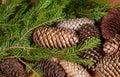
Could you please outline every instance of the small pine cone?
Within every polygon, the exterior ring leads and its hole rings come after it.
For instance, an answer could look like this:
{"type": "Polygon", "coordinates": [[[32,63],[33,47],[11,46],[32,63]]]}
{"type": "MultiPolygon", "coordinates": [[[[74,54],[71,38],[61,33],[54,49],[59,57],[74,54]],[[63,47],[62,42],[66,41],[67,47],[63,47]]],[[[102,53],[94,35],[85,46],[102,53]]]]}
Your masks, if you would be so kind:
{"type": "Polygon", "coordinates": [[[79,40],[79,45],[83,45],[81,44],[85,43],[85,41],[93,37],[100,38],[100,33],[97,27],[94,25],[84,24],[86,25],[81,25],[81,29],[80,27],[78,31],[79,38],[80,42],[79,40]]]}
{"type": "Polygon", "coordinates": [[[103,38],[108,39],[113,38],[115,35],[116,34],[120,31],[120,10],[116,9],[111,9],[108,11],[108,15],[104,17],[103,18],[101,22],[101,30],[103,38]]]}
{"type": "Polygon", "coordinates": [[[84,51],[83,53],[79,55],[81,58],[86,59],[92,60],[94,63],[94,64],[90,66],[86,65],[88,66],[84,65],[82,65],[88,69],[86,70],[92,71],[90,72],[95,71],[95,68],[97,63],[104,55],[104,53],[101,46],[97,46],[99,47],[95,47],[95,48],[84,51]]]}
{"type": "Polygon", "coordinates": [[[74,19],[67,19],[57,24],[57,27],[69,29],[76,30],[76,31],[80,28],[80,24],[81,25],[87,24],[94,25],[95,21],[93,20],[91,20],[87,18],[78,18],[74,19]]]}
{"type": "Polygon", "coordinates": [[[7,77],[26,77],[26,73],[21,63],[20,63],[15,59],[5,58],[7,59],[4,59],[0,65],[1,70],[5,75],[7,77]]]}
{"type": "Polygon", "coordinates": [[[35,68],[38,68],[44,72],[44,77],[65,77],[66,75],[64,70],[59,64],[52,61],[50,60],[46,60],[45,59],[35,62],[35,68]]]}
{"type": "Polygon", "coordinates": [[[118,56],[113,55],[111,56],[106,56],[102,59],[100,60],[96,67],[95,76],[96,77],[120,77],[120,57],[118,56]]]}
{"type": "Polygon", "coordinates": [[[115,37],[112,38],[108,40],[103,44],[103,48],[104,52],[108,54],[109,55],[113,55],[114,54],[119,55],[120,53],[120,35],[116,34],[115,37]]]}
{"type": "Polygon", "coordinates": [[[33,37],[33,41],[41,47],[56,48],[63,48],[70,47],[74,45],[78,45],[77,44],[79,41],[79,39],[75,31],[71,30],[64,29],[60,28],[52,27],[42,27],[38,29],[34,32],[33,37]]]}
{"type": "Polygon", "coordinates": [[[67,75],[67,77],[91,77],[89,73],[88,73],[86,69],[85,69],[80,65],[76,63],[64,61],[65,60],[61,60],[60,63],[60,64],[63,68],[65,71],[67,75]]]}

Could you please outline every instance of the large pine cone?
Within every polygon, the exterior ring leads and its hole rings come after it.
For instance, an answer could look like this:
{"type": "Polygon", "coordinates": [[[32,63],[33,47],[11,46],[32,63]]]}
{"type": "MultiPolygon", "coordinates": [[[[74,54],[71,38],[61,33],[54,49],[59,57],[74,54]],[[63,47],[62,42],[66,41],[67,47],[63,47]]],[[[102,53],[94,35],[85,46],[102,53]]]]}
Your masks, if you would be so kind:
{"type": "Polygon", "coordinates": [[[82,65],[86,67],[88,71],[93,72],[91,71],[95,71],[95,68],[97,63],[104,55],[104,53],[101,46],[97,46],[99,47],[95,47],[95,48],[84,51],[83,53],[79,55],[81,58],[86,59],[92,60],[94,64],[92,65],[86,65],[88,66],[84,65],[82,65]]]}
{"type": "Polygon", "coordinates": [[[0,77],[6,77],[2,72],[0,69],[0,77]]]}
{"type": "Polygon", "coordinates": [[[53,61],[49,60],[46,60],[45,59],[35,62],[35,66],[37,66],[34,68],[38,68],[44,72],[44,77],[66,77],[65,71],[64,70],[60,65],[53,61]]]}
{"type": "Polygon", "coordinates": [[[97,65],[95,73],[95,77],[120,77],[120,57],[118,56],[113,55],[111,56],[106,56],[102,59],[100,61],[97,65]]]}
{"type": "Polygon", "coordinates": [[[112,54],[120,55],[120,35],[116,34],[115,37],[112,38],[108,40],[103,44],[103,48],[104,52],[108,54],[109,55],[114,55],[112,54]]]}
{"type": "Polygon", "coordinates": [[[85,41],[93,37],[100,38],[100,33],[98,29],[95,25],[83,24],[85,25],[81,25],[81,29],[80,27],[78,31],[79,38],[80,42],[79,40],[79,45],[83,45],[81,44],[85,43],[85,41]]]}
{"type": "Polygon", "coordinates": [[[67,75],[67,77],[91,77],[89,73],[88,73],[86,69],[85,69],[80,65],[76,63],[64,61],[65,60],[60,60],[60,64],[63,68],[65,71],[67,75]]]}
{"type": "Polygon", "coordinates": [[[114,37],[116,33],[117,34],[120,30],[120,10],[118,9],[111,9],[108,11],[108,15],[103,18],[101,22],[101,29],[102,35],[105,39],[109,39],[114,37]]]}
{"type": "Polygon", "coordinates": [[[5,58],[0,65],[1,70],[5,75],[7,77],[26,77],[26,73],[21,63],[19,62],[15,59],[5,58]]]}
{"type": "Polygon", "coordinates": [[[81,26],[80,25],[88,24],[93,25],[94,25],[95,21],[93,20],[91,20],[87,18],[77,18],[75,19],[67,19],[57,24],[57,28],[58,27],[69,29],[76,30],[77,31],[81,26]]]}
{"type": "Polygon", "coordinates": [[[79,41],[79,39],[75,31],[67,29],[58,28],[54,27],[42,27],[38,29],[34,32],[33,37],[33,41],[41,47],[56,48],[63,48],[70,47],[74,45],[78,45],[77,44],[79,41]]]}

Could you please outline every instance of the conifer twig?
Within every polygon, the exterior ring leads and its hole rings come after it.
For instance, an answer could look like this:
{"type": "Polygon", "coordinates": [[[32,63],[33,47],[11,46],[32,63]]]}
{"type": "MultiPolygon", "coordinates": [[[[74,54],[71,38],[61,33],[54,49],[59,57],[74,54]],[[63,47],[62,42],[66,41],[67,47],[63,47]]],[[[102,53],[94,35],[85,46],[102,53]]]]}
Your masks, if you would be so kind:
{"type": "Polygon", "coordinates": [[[80,47],[79,51],[82,51],[87,50],[91,48],[93,48],[97,46],[101,43],[101,40],[97,38],[94,37],[89,39],[80,47]]]}
{"type": "Polygon", "coordinates": [[[29,65],[25,62],[19,58],[18,58],[20,62],[26,65],[31,71],[37,75],[37,77],[40,77],[40,75],[29,65]]]}
{"type": "Polygon", "coordinates": [[[25,50],[34,50],[38,48],[34,48],[25,46],[11,46],[9,47],[8,47],[4,50],[16,49],[17,48],[25,50]]]}
{"type": "Polygon", "coordinates": [[[0,26],[16,26],[16,24],[0,24],[0,26]]]}
{"type": "Polygon", "coordinates": [[[58,17],[58,18],[53,19],[40,24],[34,27],[29,29],[30,30],[25,31],[27,32],[25,33],[24,34],[20,39],[19,41],[21,41],[26,35],[27,34],[31,31],[38,27],[42,25],[44,25],[48,23],[50,23],[61,18],[62,17],[58,17]]]}

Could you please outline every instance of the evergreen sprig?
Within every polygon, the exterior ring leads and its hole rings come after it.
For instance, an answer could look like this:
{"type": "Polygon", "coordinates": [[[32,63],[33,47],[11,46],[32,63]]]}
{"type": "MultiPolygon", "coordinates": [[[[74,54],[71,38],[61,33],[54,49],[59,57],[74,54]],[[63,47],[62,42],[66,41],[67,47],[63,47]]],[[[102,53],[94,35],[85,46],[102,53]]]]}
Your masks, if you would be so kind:
{"type": "Polygon", "coordinates": [[[7,21],[8,21],[10,16],[13,15],[16,10],[16,7],[20,6],[21,4],[24,0],[18,0],[20,1],[12,0],[8,0],[7,4],[4,6],[5,5],[0,5],[0,14],[1,12],[0,17],[0,24],[1,22],[0,26],[6,26],[10,25],[11,26],[15,26],[15,24],[8,24],[7,21]]]}
{"type": "Polygon", "coordinates": [[[56,49],[46,48],[42,48],[32,47],[35,49],[31,49],[29,52],[27,49],[25,50],[19,48],[15,48],[10,50],[9,53],[10,54],[14,56],[16,56],[20,58],[24,58],[24,59],[32,61],[37,60],[44,59],[42,58],[46,59],[50,59],[54,57],[55,57],[69,61],[78,63],[89,64],[93,62],[86,59],[84,59],[84,60],[79,57],[80,56],[77,56],[86,50],[88,50],[92,48],[97,47],[100,43],[100,39],[96,38],[92,38],[88,40],[81,46],[74,46],[69,48],[63,49],[56,49]],[[19,52],[15,52],[18,50],[19,50],[19,52]]]}
{"type": "Polygon", "coordinates": [[[97,0],[71,0],[70,4],[67,6],[67,9],[66,7],[64,11],[66,12],[66,17],[69,18],[83,17],[87,17],[87,18],[99,20],[99,19],[107,14],[107,10],[112,7],[112,6],[105,1],[97,0]]]}
{"type": "MultiPolygon", "coordinates": [[[[39,27],[44,25],[54,23],[52,22],[57,22],[63,19],[64,17],[64,13],[62,11],[63,7],[64,9],[63,3],[61,6],[58,1],[48,0],[40,0],[40,2],[31,8],[29,9],[26,4],[24,2],[24,11],[22,6],[18,11],[22,9],[23,10],[18,13],[20,14],[14,14],[14,15],[11,19],[11,17],[5,19],[9,19],[11,20],[7,21],[9,27],[4,27],[2,24],[1,27],[4,33],[4,37],[1,36],[1,46],[0,51],[4,51],[4,50],[6,51],[7,49],[7,51],[11,49],[18,48],[25,50],[27,49],[30,50],[33,48],[31,46],[30,48],[31,41],[31,37],[33,30],[34,30],[39,27]],[[15,26],[9,26],[9,24],[15,24],[15,26]],[[28,8],[28,10],[26,9],[28,8]]],[[[15,5],[14,3],[14,7],[16,4],[16,6],[18,5],[17,1],[15,5]]],[[[16,13],[13,11],[11,11],[11,13],[16,13]]],[[[12,8],[10,9],[14,10],[16,9],[12,8]]],[[[11,4],[7,4],[7,6],[12,4],[10,3],[11,4]]],[[[22,0],[21,3],[22,5],[22,0]]],[[[10,12],[9,10],[8,12],[10,12]]],[[[12,3],[12,0],[11,1],[12,3]]]]}
{"type": "Polygon", "coordinates": [[[96,47],[100,44],[101,44],[101,40],[95,37],[94,37],[90,39],[89,39],[86,41],[85,42],[80,48],[80,49],[78,50],[83,51],[96,47]]]}

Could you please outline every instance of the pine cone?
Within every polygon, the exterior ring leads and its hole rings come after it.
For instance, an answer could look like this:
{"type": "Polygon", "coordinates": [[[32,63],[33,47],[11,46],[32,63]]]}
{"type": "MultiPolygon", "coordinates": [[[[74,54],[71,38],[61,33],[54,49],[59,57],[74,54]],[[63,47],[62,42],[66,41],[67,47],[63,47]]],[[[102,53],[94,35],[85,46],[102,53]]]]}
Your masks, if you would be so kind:
{"type": "Polygon", "coordinates": [[[0,69],[0,77],[6,77],[2,72],[0,69]]]}
{"type": "Polygon", "coordinates": [[[110,55],[117,54],[115,55],[119,55],[120,53],[120,35],[116,34],[115,37],[112,38],[108,40],[103,44],[103,48],[104,52],[110,55]]]}
{"type": "Polygon", "coordinates": [[[21,66],[21,62],[20,64],[16,59],[5,58],[7,59],[4,59],[0,65],[1,70],[5,75],[7,77],[26,77],[26,73],[22,65],[21,66]]]}
{"type": "Polygon", "coordinates": [[[67,75],[67,77],[91,77],[90,74],[85,70],[87,69],[84,69],[81,65],[71,62],[69,62],[62,60],[61,59],[60,64],[64,69],[67,75]]]}
{"type": "Polygon", "coordinates": [[[87,65],[88,66],[84,65],[83,66],[87,68],[87,70],[91,72],[96,70],[95,69],[97,63],[104,55],[104,53],[101,46],[97,46],[99,47],[95,47],[95,48],[84,51],[83,53],[79,55],[81,58],[86,59],[92,60],[94,63],[94,64],[90,66],[89,64],[89,66],[87,65]]]}
{"type": "Polygon", "coordinates": [[[80,28],[80,24],[81,25],[87,24],[94,25],[95,21],[93,20],[91,20],[87,18],[78,18],[74,19],[67,19],[57,24],[57,27],[69,29],[76,30],[76,31],[80,28]]]}
{"type": "Polygon", "coordinates": [[[78,32],[80,43],[79,41],[79,45],[83,45],[81,44],[85,43],[85,41],[93,37],[101,38],[100,37],[100,33],[97,27],[94,25],[84,24],[86,25],[81,25],[81,28],[79,28],[78,32]]]}
{"type": "Polygon", "coordinates": [[[44,77],[65,77],[66,74],[65,73],[64,69],[58,64],[50,60],[42,60],[35,62],[36,67],[43,71],[44,73],[44,77]]]}
{"type": "Polygon", "coordinates": [[[97,65],[95,73],[95,77],[120,77],[120,57],[118,56],[113,55],[111,56],[106,56],[102,59],[100,61],[97,65]]]}
{"type": "Polygon", "coordinates": [[[116,9],[111,9],[108,11],[108,15],[103,18],[101,22],[101,29],[102,35],[105,39],[109,39],[114,37],[116,33],[117,34],[120,30],[120,10],[116,9]]]}
{"type": "Polygon", "coordinates": [[[76,31],[59,28],[53,27],[42,27],[38,29],[34,32],[33,37],[33,41],[41,47],[56,48],[63,48],[70,47],[77,44],[79,41],[79,39],[76,33],[74,32],[76,31]]]}

